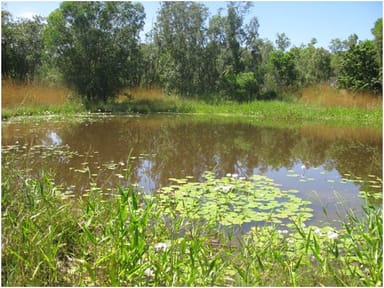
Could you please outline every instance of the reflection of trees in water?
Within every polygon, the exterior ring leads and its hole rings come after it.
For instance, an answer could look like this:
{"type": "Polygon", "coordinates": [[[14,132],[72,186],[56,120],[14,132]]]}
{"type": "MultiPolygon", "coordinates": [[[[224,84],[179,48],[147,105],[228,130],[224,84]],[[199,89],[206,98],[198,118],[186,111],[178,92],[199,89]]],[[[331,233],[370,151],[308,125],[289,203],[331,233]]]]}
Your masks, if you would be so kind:
{"type": "MultiPolygon", "coordinates": [[[[97,173],[101,163],[126,161],[131,149],[133,157],[142,154],[156,154],[152,156],[142,156],[147,160],[145,166],[143,161],[135,160],[131,163],[136,166],[132,178],[137,181],[147,172],[150,180],[163,185],[167,184],[169,177],[201,176],[204,171],[214,169],[220,175],[237,172],[249,176],[255,167],[262,171],[284,167],[290,169],[299,162],[303,162],[310,167],[324,166],[330,170],[335,168],[341,173],[350,173],[357,176],[365,177],[369,174],[381,175],[382,163],[382,140],[380,132],[367,129],[354,129],[332,128],[319,126],[287,129],[254,126],[249,124],[231,123],[210,120],[194,122],[193,118],[181,117],[149,117],[119,117],[102,119],[94,122],[90,121],[75,124],[65,123],[49,123],[49,125],[29,126],[29,132],[23,133],[26,140],[30,133],[40,137],[40,141],[52,141],[52,132],[61,139],[63,144],[69,144],[71,151],[78,151],[83,157],[74,157],[70,162],[57,168],[59,177],[71,184],[74,179],[74,173],[69,171],[69,167],[81,167],[83,162],[88,162],[93,173],[97,173]],[[94,154],[94,150],[100,153],[94,154]]],[[[3,131],[6,136],[6,142],[17,136],[12,134],[11,130],[3,131]]],[[[105,177],[109,177],[113,172],[105,170],[105,177]]],[[[77,176],[87,181],[86,175],[77,176]]],[[[24,124],[19,129],[25,129],[29,125],[24,124]]]]}

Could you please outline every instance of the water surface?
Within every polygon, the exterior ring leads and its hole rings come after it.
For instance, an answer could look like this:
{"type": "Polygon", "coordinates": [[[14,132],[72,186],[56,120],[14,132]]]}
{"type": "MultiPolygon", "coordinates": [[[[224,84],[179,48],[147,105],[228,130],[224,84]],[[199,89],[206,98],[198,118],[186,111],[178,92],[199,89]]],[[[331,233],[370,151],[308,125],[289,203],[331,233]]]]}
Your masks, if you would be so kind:
{"type": "Polygon", "coordinates": [[[290,128],[268,127],[238,120],[215,118],[167,115],[153,115],[151,116],[126,116],[92,117],[77,121],[39,121],[24,123],[2,123],[2,145],[3,155],[20,155],[11,164],[38,170],[43,167],[47,171],[52,170],[55,174],[55,183],[62,186],[63,190],[78,195],[84,194],[89,188],[90,179],[107,193],[113,193],[113,189],[119,183],[124,185],[128,159],[132,169],[131,180],[147,193],[155,193],[160,187],[172,184],[169,178],[182,178],[190,176],[199,181],[203,173],[208,170],[213,171],[220,177],[230,173],[245,177],[255,174],[265,175],[273,179],[283,190],[292,189],[299,190],[299,196],[312,202],[315,216],[313,222],[336,221],[338,212],[343,215],[344,207],[359,210],[364,201],[359,195],[359,191],[381,191],[381,184],[376,180],[382,176],[382,135],[379,129],[340,128],[317,125],[290,128]],[[323,207],[328,211],[326,216],[323,212],[323,207]]]}

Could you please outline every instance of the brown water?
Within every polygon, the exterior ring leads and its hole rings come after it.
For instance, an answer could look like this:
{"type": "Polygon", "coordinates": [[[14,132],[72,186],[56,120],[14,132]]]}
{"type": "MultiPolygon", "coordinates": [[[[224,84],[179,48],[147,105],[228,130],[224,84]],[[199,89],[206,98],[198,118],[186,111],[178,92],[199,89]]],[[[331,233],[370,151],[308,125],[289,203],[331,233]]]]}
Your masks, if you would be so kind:
{"type": "Polygon", "coordinates": [[[182,178],[190,175],[201,181],[201,175],[208,170],[215,171],[219,177],[234,172],[245,178],[253,174],[263,174],[273,179],[284,189],[295,189],[300,191],[299,196],[312,202],[315,222],[337,219],[338,209],[342,215],[343,206],[337,205],[343,202],[346,208],[358,209],[365,201],[359,197],[359,191],[381,191],[381,185],[375,180],[382,177],[382,134],[380,130],[353,128],[340,128],[321,126],[305,126],[297,128],[281,128],[265,127],[226,118],[200,118],[188,116],[152,115],[154,116],[122,116],[92,117],[77,121],[66,122],[45,120],[25,123],[2,123],[2,141],[3,161],[12,161],[12,165],[28,167],[37,171],[42,168],[56,172],[55,183],[62,186],[64,191],[69,191],[76,195],[83,195],[89,188],[89,178],[107,193],[111,193],[118,183],[126,183],[124,177],[129,156],[132,167],[132,181],[147,193],[155,193],[159,187],[172,184],[169,178],[182,178]],[[3,157],[12,154],[20,157],[14,158],[3,157]],[[328,217],[323,214],[323,207],[327,209],[328,217]],[[302,170],[302,165],[306,165],[306,169],[302,170]],[[84,168],[89,167],[90,173],[84,168]]]}

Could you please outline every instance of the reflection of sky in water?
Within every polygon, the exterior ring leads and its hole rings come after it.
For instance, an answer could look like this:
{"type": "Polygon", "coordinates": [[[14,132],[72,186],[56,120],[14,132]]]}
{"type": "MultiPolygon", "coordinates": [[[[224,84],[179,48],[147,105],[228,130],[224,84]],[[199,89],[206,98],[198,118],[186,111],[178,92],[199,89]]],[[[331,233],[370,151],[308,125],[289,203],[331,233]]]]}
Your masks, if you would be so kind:
{"type": "Polygon", "coordinates": [[[154,174],[152,178],[151,171],[152,163],[151,161],[146,159],[142,159],[136,169],[139,180],[138,184],[141,189],[142,187],[146,194],[147,193],[154,190],[156,188],[155,179],[151,179],[156,176],[154,174]]]}
{"type": "Polygon", "coordinates": [[[62,144],[62,140],[60,136],[55,132],[53,131],[49,131],[46,135],[46,139],[43,139],[42,142],[43,145],[53,145],[55,146],[60,145],[62,144]]]}
{"type": "Polygon", "coordinates": [[[345,210],[350,209],[360,212],[364,201],[358,195],[360,186],[350,181],[346,181],[339,173],[336,169],[328,170],[322,165],[318,167],[309,167],[303,171],[302,168],[303,163],[299,162],[290,169],[283,167],[276,169],[269,169],[263,173],[257,167],[253,171],[254,174],[262,174],[274,180],[276,184],[281,184],[280,189],[285,190],[294,189],[299,191],[296,195],[306,200],[312,201],[310,207],[314,209],[314,218],[328,218],[331,222],[336,221],[341,217],[346,215],[345,210]],[[327,211],[327,215],[324,215],[323,208],[327,211]]]}

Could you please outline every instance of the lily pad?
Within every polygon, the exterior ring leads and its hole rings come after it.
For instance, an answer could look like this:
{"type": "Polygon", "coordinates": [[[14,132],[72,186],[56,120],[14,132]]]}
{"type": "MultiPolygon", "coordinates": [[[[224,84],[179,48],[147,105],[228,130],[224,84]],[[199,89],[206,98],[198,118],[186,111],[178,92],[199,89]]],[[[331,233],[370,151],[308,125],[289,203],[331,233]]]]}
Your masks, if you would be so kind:
{"type": "Polygon", "coordinates": [[[287,218],[291,215],[300,214],[303,221],[312,217],[311,210],[306,206],[310,203],[294,195],[299,191],[293,189],[286,191],[282,191],[277,187],[273,180],[265,176],[259,175],[255,175],[247,179],[237,177],[229,176],[218,178],[211,172],[206,172],[202,177],[206,180],[202,182],[188,182],[188,178],[176,179],[178,178],[169,178],[169,180],[175,183],[170,186],[161,188],[159,192],[153,197],[158,197],[158,205],[164,208],[164,213],[171,213],[168,207],[174,207],[172,211],[176,211],[180,216],[192,219],[199,219],[203,220],[208,224],[221,225],[226,226],[254,222],[272,222],[278,224],[282,222],[281,220],[287,218]]]}

